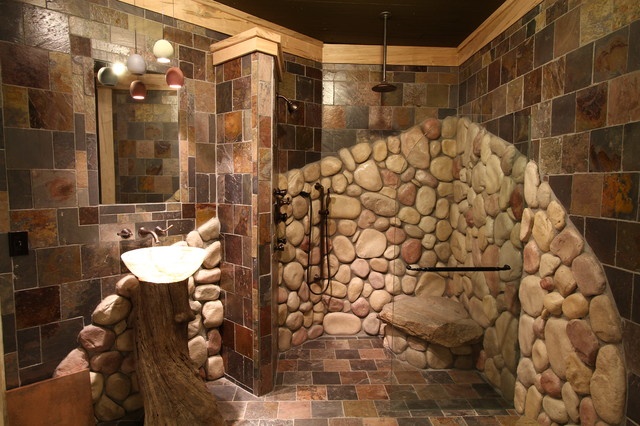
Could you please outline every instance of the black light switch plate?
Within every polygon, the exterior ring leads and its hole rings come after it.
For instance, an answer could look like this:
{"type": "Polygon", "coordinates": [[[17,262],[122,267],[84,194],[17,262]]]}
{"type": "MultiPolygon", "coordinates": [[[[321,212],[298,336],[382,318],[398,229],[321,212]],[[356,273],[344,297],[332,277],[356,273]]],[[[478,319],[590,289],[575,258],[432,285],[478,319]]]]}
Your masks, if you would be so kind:
{"type": "Polygon", "coordinates": [[[9,256],[21,256],[28,255],[28,232],[24,231],[19,232],[8,232],[9,250],[9,256]]]}

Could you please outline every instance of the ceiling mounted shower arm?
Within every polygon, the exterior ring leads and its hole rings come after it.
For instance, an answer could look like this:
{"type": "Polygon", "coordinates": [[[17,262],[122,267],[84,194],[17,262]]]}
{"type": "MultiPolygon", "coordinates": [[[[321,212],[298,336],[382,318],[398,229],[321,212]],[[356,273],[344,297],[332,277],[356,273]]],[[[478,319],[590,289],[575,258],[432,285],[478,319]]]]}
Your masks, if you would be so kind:
{"type": "Polygon", "coordinates": [[[380,14],[383,19],[384,23],[383,28],[383,53],[382,74],[382,78],[381,82],[374,86],[373,86],[372,90],[376,92],[390,92],[396,90],[396,86],[386,81],[387,50],[387,21],[391,12],[385,11],[380,14]]]}
{"type": "Polygon", "coordinates": [[[381,13],[382,18],[384,23],[383,28],[383,54],[382,75],[382,81],[386,83],[386,75],[387,53],[387,22],[390,12],[386,11],[381,13]]]}

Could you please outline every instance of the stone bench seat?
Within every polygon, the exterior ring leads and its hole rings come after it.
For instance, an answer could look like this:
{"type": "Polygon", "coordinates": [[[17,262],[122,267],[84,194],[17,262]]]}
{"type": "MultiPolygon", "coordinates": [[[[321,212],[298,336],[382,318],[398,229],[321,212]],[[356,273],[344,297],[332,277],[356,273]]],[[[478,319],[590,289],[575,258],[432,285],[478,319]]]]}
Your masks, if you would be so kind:
{"type": "Polygon", "coordinates": [[[447,348],[455,348],[476,343],[482,339],[483,333],[483,328],[470,318],[464,306],[458,302],[445,297],[429,296],[427,297],[404,297],[384,306],[379,315],[381,320],[408,335],[416,337],[430,343],[434,343],[447,348]]]}

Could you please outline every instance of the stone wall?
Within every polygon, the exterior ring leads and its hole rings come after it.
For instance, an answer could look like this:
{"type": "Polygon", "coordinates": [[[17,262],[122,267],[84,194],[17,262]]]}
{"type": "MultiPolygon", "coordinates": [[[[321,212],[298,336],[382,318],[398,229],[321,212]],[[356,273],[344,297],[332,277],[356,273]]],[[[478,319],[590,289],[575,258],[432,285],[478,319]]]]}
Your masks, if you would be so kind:
{"type": "MultiPolygon", "coordinates": [[[[113,421],[143,409],[143,402],[136,376],[135,342],[131,314],[139,282],[134,275],[128,274],[116,283],[116,293],[105,298],[95,309],[92,315],[92,323],[81,330],[78,336],[79,346],[67,355],[54,371],[54,377],[70,374],[86,368],[90,368],[92,398],[94,403],[94,413],[98,421],[113,421]]],[[[189,303],[195,317],[188,325],[188,349],[195,368],[205,380],[214,380],[224,376],[224,367],[220,353],[222,341],[219,329],[223,321],[223,306],[220,300],[220,263],[222,252],[220,241],[220,223],[217,218],[213,218],[187,235],[185,242],[177,243],[206,249],[208,253],[201,268],[188,279],[189,303]]]]}
{"type": "MultiPolygon", "coordinates": [[[[622,354],[620,319],[600,265],[569,220],[547,182],[541,182],[536,164],[528,161],[510,144],[465,118],[444,118],[442,122],[431,118],[397,136],[340,150],[337,157],[332,156],[281,176],[280,187],[287,188],[291,201],[288,220],[277,231],[288,239],[281,256],[281,277],[278,296],[279,348],[283,351],[324,334],[383,334],[383,327],[377,315],[386,304],[403,297],[444,296],[461,302],[473,320],[485,330],[481,349],[474,364],[507,399],[514,399],[518,412],[546,424],[602,420],[608,423],[621,423],[624,415],[626,376],[622,354]],[[330,239],[329,274],[332,279],[308,285],[317,274],[327,278],[326,264],[320,255],[320,215],[309,216],[309,198],[315,213],[322,208],[315,182],[330,190],[328,234],[330,239]],[[408,264],[423,266],[512,266],[507,272],[421,273],[405,269],[408,264]]],[[[394,331],[395,342],[387,342],[403,358],[412,338],[394,331]],[[397,350],[398,338],[404,349],[397,350]]],[[[424,364],[439,368],[455,366],[453,356],[446,363],[424,364]]]]}
{"type": "MultiPolygon", "coordinates": [[[[568,219],[567,213],[555,197],[548,182],[540,182],[538,166],[530,161],[525,172],[524,196],[528,207],[524,210],[520,230],[520,238],[524,244],[524,274],[520,285],[519,296],[522,307],[519,330],[519,343],[522,356],[518,365],[518,380],[515,387],[515,407],[518,412],[543,424],[560,423],[593,424],[601,420],[607,424],[622,424],[624,419],[626,398],[626,372],[622,346],[622,324],[602,266],[584,240],[581,234],[568,219]]],[[[490,369],[484,369],[491,381],[490,369]]]]}

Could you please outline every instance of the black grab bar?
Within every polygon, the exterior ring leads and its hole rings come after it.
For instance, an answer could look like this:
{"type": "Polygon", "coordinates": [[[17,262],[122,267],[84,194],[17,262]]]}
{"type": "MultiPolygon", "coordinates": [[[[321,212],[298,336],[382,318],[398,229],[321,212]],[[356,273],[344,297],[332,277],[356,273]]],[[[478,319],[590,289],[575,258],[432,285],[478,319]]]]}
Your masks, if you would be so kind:
{"type": "Polygon", "coordinates": [[[426,272],[424,271],[433,272],[465,272],[488,271],[500,271],[509,270],[512,268],[508,265],[493,267],[413,267],[407,264],[406,269],[408,270],[419,271],[426,272]]]}

